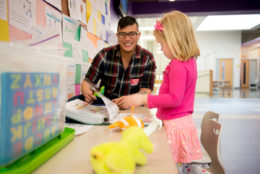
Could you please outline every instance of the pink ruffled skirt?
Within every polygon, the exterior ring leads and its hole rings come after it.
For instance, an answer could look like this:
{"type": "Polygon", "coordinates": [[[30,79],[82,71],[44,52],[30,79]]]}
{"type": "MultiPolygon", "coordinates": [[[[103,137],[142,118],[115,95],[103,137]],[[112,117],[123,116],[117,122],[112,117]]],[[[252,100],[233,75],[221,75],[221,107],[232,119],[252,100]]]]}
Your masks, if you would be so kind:
{"type": "Polygon", "coordinates": [[[197,130],[191,115],[190,115],[179,118],[170,120],[163,120],[164,127],[167,135],[168,141],[172,155],[174,161],[180,163],[189,163],[193,160],[202,158],[202,155],[200,143],[197,132],[197,130]]]}

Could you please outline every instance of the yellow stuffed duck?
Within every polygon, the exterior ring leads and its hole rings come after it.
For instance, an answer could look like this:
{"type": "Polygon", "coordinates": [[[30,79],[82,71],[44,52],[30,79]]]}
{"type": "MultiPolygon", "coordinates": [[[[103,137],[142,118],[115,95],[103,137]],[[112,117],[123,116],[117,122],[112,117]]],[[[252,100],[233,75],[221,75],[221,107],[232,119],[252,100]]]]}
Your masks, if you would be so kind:
{"type": "Polygon", "coordinates": [[[127,128],[123,131],[121,140],[118,142],[109,142],[98,145],[92,148],[90,153],[91,155],[90,160],[93,168],[96,174],[133,174],[135,170],[136,164],[142,165],[146,164],[147,160],[145,155],[139,150],[142,149],[148,153],[152,153],[153,149],[153,145],[146,134],[143,129],[136,126],[127,128]]]}

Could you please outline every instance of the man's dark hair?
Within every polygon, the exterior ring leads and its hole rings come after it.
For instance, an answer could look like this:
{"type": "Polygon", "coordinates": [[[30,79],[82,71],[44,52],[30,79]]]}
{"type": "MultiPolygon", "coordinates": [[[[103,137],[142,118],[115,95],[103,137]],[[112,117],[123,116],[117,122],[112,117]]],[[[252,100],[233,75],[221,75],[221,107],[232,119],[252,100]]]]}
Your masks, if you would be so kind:
{"type": "Polygon", "coordinates": [[[135,18],[130,16],[126,16],[124,17],[123,17],[119,20],[117,30],[122,29],[130,25],[136,24],[138,28],[138,24],[135,18]]]}

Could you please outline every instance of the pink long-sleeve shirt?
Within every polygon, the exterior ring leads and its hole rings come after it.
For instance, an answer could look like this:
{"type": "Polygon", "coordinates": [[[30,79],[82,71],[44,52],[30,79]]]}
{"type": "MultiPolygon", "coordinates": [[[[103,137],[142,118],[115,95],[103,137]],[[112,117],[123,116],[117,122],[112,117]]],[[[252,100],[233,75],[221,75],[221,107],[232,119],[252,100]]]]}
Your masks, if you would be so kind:
{"type": "Polygon", "coordinates": [[[165,70],[162,84],[159,91],[159,95],[148,95],[148,108],[158,108],[156,116],[162,120],[168,120],[177,118],[185,116],[193,113],[194,103],[195,92],[197,76],[197,67],[195,59],[192,58],[185,62],[174,59],[172,60],[165,70]]]}

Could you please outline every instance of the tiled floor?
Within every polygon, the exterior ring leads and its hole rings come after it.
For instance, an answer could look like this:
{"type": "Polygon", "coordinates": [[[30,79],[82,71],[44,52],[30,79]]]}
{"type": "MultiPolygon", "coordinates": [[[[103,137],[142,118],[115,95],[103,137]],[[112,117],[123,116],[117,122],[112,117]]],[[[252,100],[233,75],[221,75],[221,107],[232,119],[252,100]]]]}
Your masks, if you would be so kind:
{"type": "Polygon", "coordinates": [[[214,91],[212,98],[206,95],[196,94],[195,104],[194,111],[194,117],[196,125],[199,128],[204,113],[210,110],[219,113],[220,117],[219,121],[222,125],[222,128],[220,144],[220,153],[222,158],[222,162],[225,168],[227,174],[260,174],[260,128],[260,90],[237,89],[232,91],[230,95],[228,95],[227,91],[223,93],[223,91],[214,91]]]}

